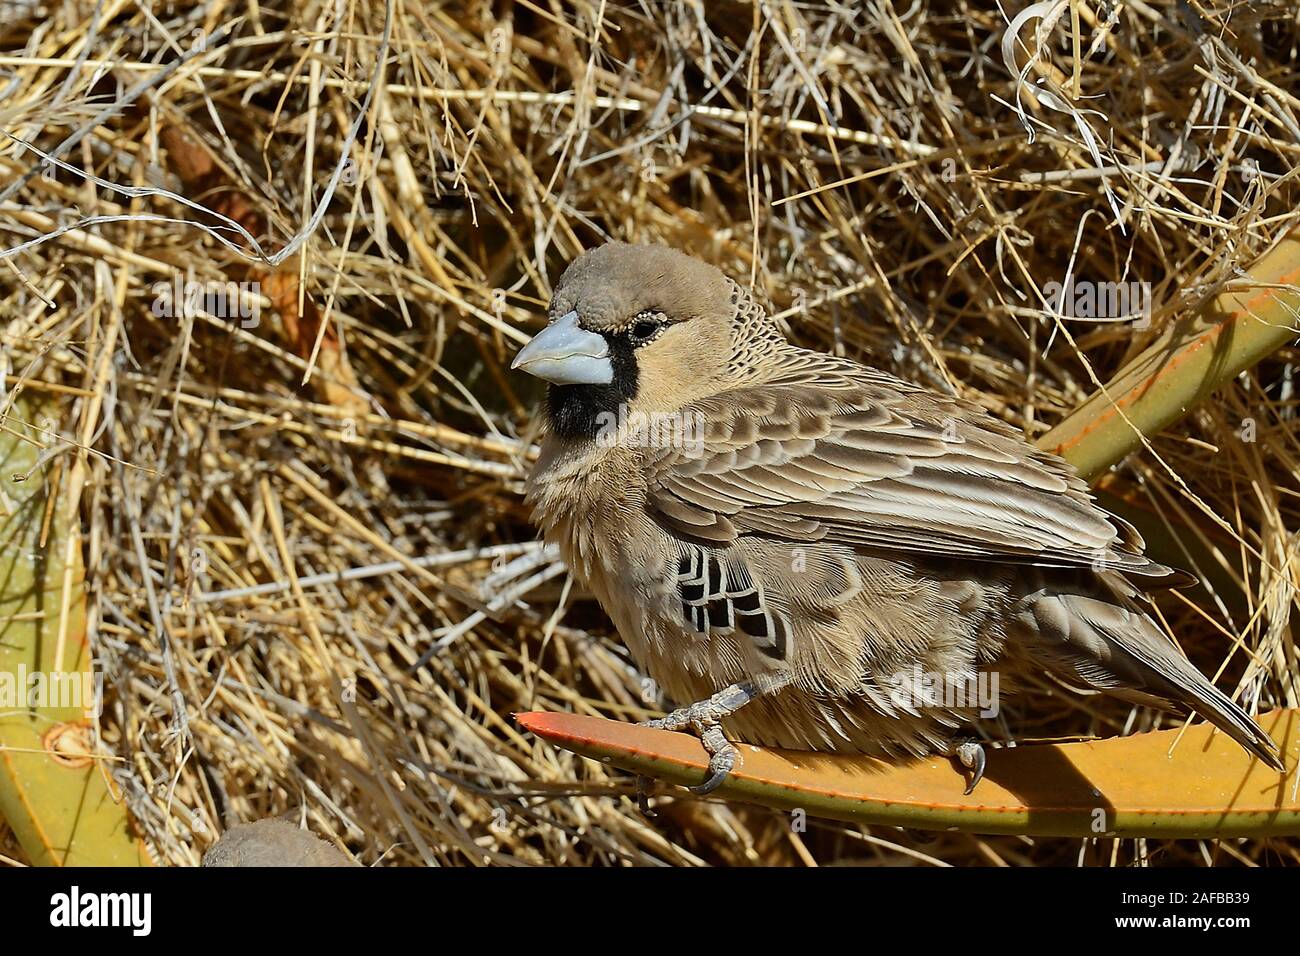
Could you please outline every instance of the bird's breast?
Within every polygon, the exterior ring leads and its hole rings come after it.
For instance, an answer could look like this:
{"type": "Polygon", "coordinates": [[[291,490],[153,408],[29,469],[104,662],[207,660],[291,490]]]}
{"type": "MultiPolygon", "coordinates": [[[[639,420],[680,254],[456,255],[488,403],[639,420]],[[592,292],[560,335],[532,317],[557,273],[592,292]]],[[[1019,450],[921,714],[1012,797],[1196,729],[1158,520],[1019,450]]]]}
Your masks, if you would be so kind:
{"type": "Polygon", "coordinates": [[[636,530],[638,517],[644,517],[644,492],[638,493],[635,468],[614,451],[572,443],[551,437],[543,444],[542,452],[527,484],[526,500],[547,541],[557,544],[567,564],[583,582],[591,586],[593,577],[605,569],[617,566],[636,530]]]}

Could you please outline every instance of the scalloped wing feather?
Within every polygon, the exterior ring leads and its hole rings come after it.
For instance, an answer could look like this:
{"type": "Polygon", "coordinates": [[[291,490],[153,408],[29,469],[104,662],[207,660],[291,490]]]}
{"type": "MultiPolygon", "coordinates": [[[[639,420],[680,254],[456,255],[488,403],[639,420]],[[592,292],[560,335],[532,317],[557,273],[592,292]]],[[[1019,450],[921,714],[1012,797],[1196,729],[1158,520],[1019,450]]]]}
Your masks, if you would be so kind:
{"type": "Polygon", "coordinates": [[[1067,463],[1028,444],[1011,428],[968,402],[928,392],[874,370],[818,353],[804,353],[800,362],[785,363],[781,380],[724,392],[694,406],[707,424],[701,455],[668,448],[652,463],[648,503],[659,519],[680,534],[721,545],[746,534],[831,541],[857,548],[1049,567],[1086,567],[1140,577],[1145,588],[1188,583],[1189,577],[1143,557],[1144,542],[1130,525],[1100,509],[1067,463]]]}

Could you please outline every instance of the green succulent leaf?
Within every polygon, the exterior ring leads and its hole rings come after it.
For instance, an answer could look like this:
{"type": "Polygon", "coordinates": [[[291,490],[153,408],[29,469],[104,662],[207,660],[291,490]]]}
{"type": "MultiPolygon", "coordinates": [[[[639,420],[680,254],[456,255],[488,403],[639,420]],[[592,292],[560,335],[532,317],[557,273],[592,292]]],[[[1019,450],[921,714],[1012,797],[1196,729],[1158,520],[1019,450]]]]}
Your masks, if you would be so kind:
{"type": "Polygon", "coordinates": [[[51,500],[52,486],[48,467],[34,471],[41,447],[49,441],[35,424],[55,410],[20,399],[0,423],[0,611],[0,812],[31,862],[37,865],[116,866],[148,865],[148,854],[131,830],[125,804],[111,782],[104,751],[96,745],[94,710],[99,691],[85,634],[84,585],[80,551],[57,500],[51,500]]]}

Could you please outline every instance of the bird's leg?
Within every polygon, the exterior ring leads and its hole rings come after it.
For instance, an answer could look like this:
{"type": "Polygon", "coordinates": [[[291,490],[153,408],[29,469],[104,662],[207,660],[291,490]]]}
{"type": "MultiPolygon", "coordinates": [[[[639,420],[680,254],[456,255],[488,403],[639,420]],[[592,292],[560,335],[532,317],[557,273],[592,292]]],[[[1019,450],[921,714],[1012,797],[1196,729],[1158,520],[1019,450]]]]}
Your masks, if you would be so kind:
{"type": "Polygon", "coordinates": [[[958,743],[954,749],[954,754],[963,766],[972,771],[971,779],[963,794],[969,795],[984,776],[986,761],[984,748],[980,742],[968,739],[958,743]]]}
{"type": "Polygon", "coordinates": [[[785,687],[792,679],[792,675],[762,674],[752,679],[731,685],[706,699],[673,711],[664,717],[643,722],[642,726],[673,731],[689,729],[697,734],[710,757],[709,766],[710,776],[703,784],[687,788],[700,796],[710,793],[723,783],[739,759],[739,753],[722,732],[720,721],[758,697],[785,687]]]}

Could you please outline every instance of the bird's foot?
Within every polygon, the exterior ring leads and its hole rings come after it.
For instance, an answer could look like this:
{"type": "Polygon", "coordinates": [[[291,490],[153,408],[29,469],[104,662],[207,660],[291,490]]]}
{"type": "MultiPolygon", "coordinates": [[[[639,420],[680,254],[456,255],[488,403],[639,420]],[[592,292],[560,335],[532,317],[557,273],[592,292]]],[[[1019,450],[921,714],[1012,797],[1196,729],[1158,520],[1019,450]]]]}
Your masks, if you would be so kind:
{"type": "Polygon", "coordinates": [[[709,766],[710,776],[703,784],[687,788],[694,793],[705,796],[714,791],[724,782],[739,760],[739,752],[726,738],[721,728],[721,720],[751,701],[757,694],[750,683],[739,683],[728,687],[707,699],[673,711],[664,717],[642,722],[642,726],[673,731],[690,730],[697,734],[710,757],[709,766]]]}
{"type": "Polygon", "coordinates": [[[954,754],[964,767],[972,771],[970,780],[963,794],[969,795],[983,778],[986,765],[986,757],[984,748],[980,742],[973,740],[965,740],[955,745],[954,754]]]}

